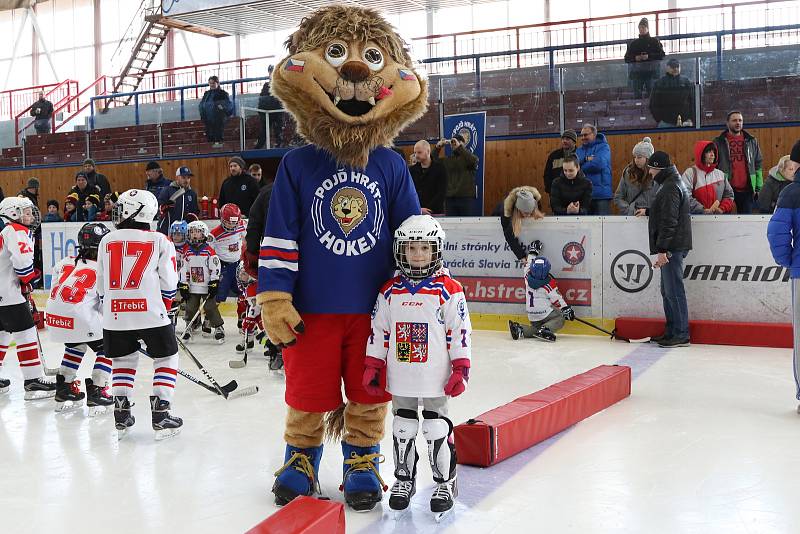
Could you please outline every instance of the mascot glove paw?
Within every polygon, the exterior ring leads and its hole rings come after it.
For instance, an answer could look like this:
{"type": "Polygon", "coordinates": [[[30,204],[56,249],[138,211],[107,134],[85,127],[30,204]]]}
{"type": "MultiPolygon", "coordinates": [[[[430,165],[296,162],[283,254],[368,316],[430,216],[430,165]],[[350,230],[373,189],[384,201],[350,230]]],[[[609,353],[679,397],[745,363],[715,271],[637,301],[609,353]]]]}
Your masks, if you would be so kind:
{"type": "Polygon", "coordinates": [[[257,295],[257,302],[262,305],[262,318],[265,330],[271,341],[276,345],[282,348],[293,345],[296,341],[296,335],[304,332],[304,324],[300,316],[292,304],[292,297],[290,293],[269,291],[257,295]]]}

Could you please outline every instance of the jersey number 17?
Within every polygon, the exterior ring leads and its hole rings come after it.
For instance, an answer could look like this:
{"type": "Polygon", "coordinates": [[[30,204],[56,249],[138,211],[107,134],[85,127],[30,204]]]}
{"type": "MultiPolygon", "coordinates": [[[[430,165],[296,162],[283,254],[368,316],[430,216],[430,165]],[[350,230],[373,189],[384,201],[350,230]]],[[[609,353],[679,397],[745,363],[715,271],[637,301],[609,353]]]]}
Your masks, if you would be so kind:
{"type": "Polygon", "coordinates": [[[109,256],[109,289],[139,289],[143,276],[153,254],[154,244],[150,242],[114,241],[106,243],[106,250],[109,256]],[[123,273],[123,261],[124,257],[136,257],[135,261],[132,266],[123,285],[122,283],[123,273]]]}

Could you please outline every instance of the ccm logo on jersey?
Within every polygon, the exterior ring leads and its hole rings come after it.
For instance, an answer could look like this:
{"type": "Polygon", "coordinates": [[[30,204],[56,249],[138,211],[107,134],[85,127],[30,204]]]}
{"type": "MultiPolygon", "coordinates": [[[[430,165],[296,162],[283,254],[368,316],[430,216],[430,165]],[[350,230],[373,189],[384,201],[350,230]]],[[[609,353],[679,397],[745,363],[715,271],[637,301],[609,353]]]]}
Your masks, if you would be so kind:
{"type": "Polygon", "coordinates": [[[74,322],[73,318],[64,317],[52,314],[47,314],[46,319],[48,325],[56,328],[69,329],[71,330],[74,329],[74,322]]]}
{"type": "Polygon", "coordinates": [[[115,313],[122,312],[143,312],[147,311],[147,303],[146,299],[113,299],[111,302],[111,311],[115,313]]]}
{"type": "Polygon", "coordinates": [[[415,302],[407,301],[400,304],[403,306],[422,306],[425,305],[421,302],[415,302]]]}

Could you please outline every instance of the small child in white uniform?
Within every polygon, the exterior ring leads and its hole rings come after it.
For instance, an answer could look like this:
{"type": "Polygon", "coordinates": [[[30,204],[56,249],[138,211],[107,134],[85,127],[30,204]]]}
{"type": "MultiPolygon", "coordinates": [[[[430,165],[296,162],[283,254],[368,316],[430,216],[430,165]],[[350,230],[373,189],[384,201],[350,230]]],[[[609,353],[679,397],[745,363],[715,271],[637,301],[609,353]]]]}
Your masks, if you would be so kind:
{"type": "Polygon", "coordinates": [[[380,375],[385,366],[387,373],[386,391],[393,395],[393,437],[396,481],[392,487],[389,505],[393,510],[406,510],[415,491],[416,464],[418,457],[415,446],[415,438],[419,429],[418,404],[423,404],[422,431],[428,444],[429,456],[436,486],[430,502],[431,511],[441,515],[452,509],[457,492],[456,481],[456,462],[452,422],[448,419],[447,398],[457,396],[465,390],[471,361],[471,325],[463,288],[442,266],[442,253],[445,234],[438,222],[430,215],[413,215],[403,222],[394,234],[394,253],[400,274],[386,282],[381,289],[372,316],[372,330],[367,346],[363,384],[372,395],[381,395],[380,375]]]}
{"type": "Polygon", "coordinates": [[[548,259],[543,256],[538,256],[531,262],[525,277],[526,291],[526,309],[531,325],[522,325],[513,321],[509,321],[509,328],[511,335],[514,340],[522,338],[536,338],[550,342],[556,342],[555,332],[563,328],[565,320],[573,320],[575,316],[571,307],[567,304],[558,290],[557,282],[550,273],[551,265],[548,259]]]}

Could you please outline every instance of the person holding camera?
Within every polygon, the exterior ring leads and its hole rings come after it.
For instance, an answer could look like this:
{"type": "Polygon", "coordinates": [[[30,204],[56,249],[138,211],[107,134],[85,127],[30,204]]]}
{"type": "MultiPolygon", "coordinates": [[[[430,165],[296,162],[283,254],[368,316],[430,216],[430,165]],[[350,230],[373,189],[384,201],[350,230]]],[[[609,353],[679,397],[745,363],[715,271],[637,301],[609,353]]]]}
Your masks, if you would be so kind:
{"type": "Polygon", "coordinates": [[[447,179],[447,189],[445,205],[445,215],[450,216],[475,216],[475,202],[477,190],[475,182],[475,172],[478,166],[478,158],[465,147],[465,139],[461,134],[457,134],[450,140],[440,139],[436,146],[436,155],[438,156],[441,149],[449,143],[451,147],[451,155],[441,160],[445,167],[447,179]]]}

